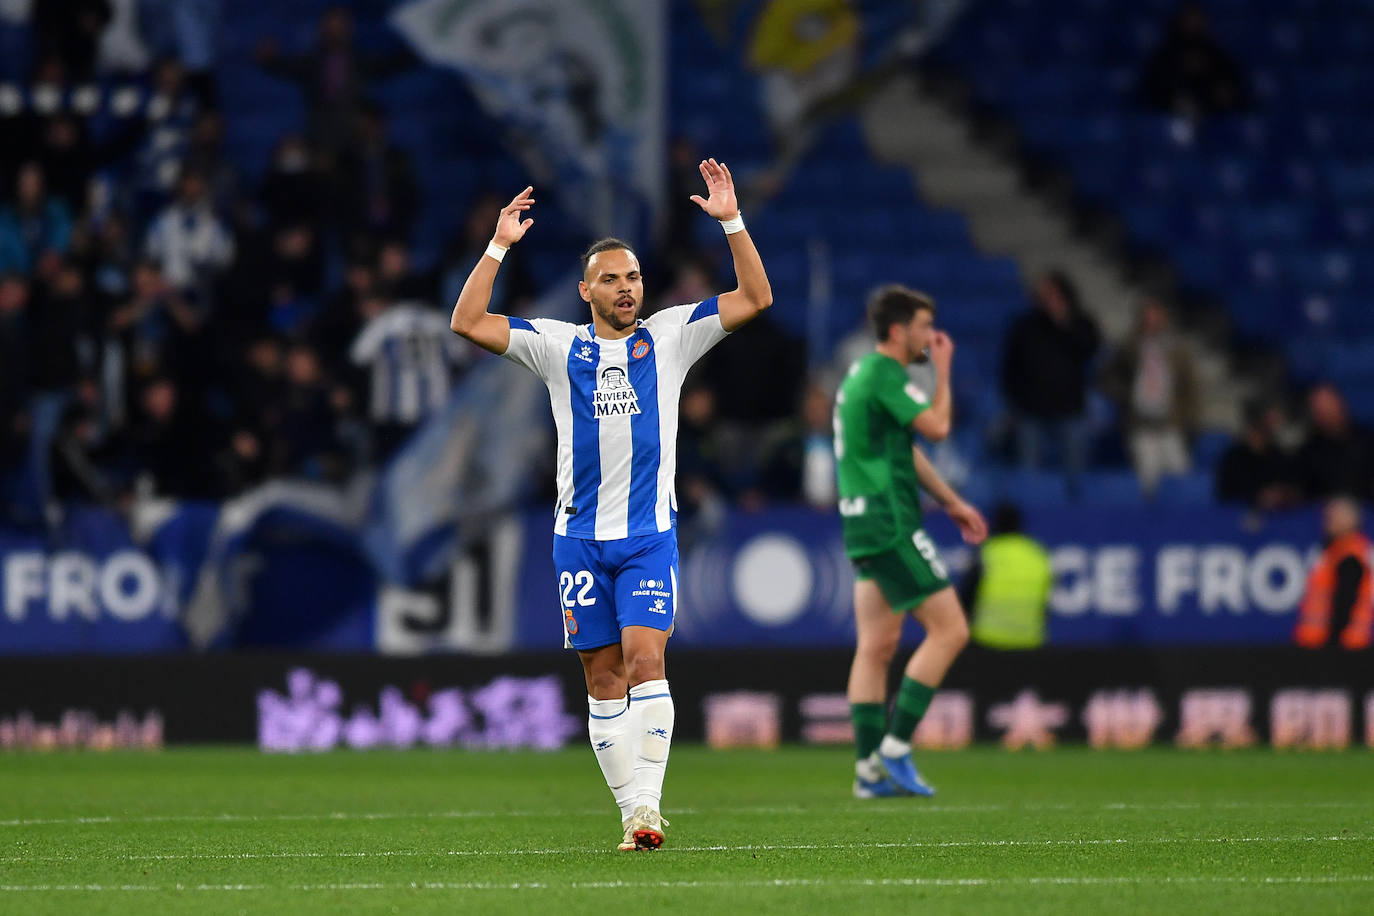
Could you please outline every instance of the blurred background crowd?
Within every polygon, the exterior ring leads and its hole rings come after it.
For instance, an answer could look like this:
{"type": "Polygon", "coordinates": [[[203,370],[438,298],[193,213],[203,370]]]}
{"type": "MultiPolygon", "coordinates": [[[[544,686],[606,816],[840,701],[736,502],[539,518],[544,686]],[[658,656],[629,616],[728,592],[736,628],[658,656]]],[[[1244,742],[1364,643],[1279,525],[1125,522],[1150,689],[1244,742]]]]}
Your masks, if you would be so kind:
{"type": "MultiPolygon", "coordinates": [[[[1373,84],[1371,8],[1359,3],[1144,3],[1124,25],[1106,0],[975,2],[940,34],[906,3],[852,4],[863,13],[911,23],[902,52],[879,63],[909,71],[1019,177],[1004,195],[1048,202],[1129,282],[1125,299],[1050,245],[1025,254],[990,240],[974,208],[946,204],[870,147],[854,117],[825,108],[853,82],[818,100],[799,80],[757,100],[730,97],[730,65],[787,71],[756,41],[749,62],[727,65],[709,42],[730,3],[672,5],[663,216],[641,241],[651,305],[696,301],[732,283],[728,256],[690,202],[702,154],[740,163],[746,212],[774,281],[778,307],[710,356],[683,395],[678,487],[688,522],[736,507],[833,502],[830,395],[863,336],[863,296],[875,284],[899,279],[932,292],[956,341],[956,436],[936,450],[940,466],[973,497],[1108,504],[1225,502],[1276,510],[1340,493],[1374,497],[1374,448],[1363,422],[1374,417],[1374,266],[1366,238],[1374,211],[1374,128],[1362,112],[1373,84]]],[[[505,200],[537,177],[511,156],[461,82],[422,59],[387,26],[388,2],[239,12],[222,0],[12,0],[0,7],[0,509],[9,523],[39,526],[72,500],[125,508],[141,496],[220,501],[274,478],[301,478],[339,486],[380,467],[444,404],[480,355],[448,330],[448,313],[505,200]]],[[[590,235],[561,212],[556,189],[529,240],[503,264],[492,309],[522,315],[557,282],[573,300],[571,267],[590,235]]],[[[857,15],[848,4],[817,4],[820,19],[857,15]]],[[[921,181],[951,176],[916,164],[921,181]]]]}

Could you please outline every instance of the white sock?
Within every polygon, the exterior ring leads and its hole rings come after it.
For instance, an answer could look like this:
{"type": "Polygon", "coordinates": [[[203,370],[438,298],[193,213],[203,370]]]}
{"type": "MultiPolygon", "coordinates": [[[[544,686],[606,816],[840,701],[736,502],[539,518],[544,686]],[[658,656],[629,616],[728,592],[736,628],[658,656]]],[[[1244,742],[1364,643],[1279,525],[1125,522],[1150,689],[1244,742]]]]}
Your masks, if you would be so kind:
{"type": "Polygon", "coordinates": [[[855,761],[855,772],[857,777],[864,782],[875,782],[883,778],[885,774],[877,760],[875,753],[866,758],[855,761]]]}
{"type": "Polygon", "coordinates": [[[627,697],[607,700],[597,700],[588,696],[589,715],[588,730],[591,743],[604,777],[620,809],[622,822],[632,815],[637,799],[634,740],[630,727],[631,716],[627,697]]]}
{"type": "Polygon", "coordinates": [[[893,758],[906,756],[910,754],[911,750],[911,746],[909,742],[904,742],[890,734],[884,736],[879,748],[879,752],[883,757],[893,758]]]}
{"type": "Polygon", "coordinates": [[[660,810],[662,786],[668,758],[674,721],[674,708],[667,680],[660,679],[646,682],[630,687],[629,695],[635,716],[637,740],[635,764],[635,782],[638,796],[637,805],[646,805],[655,811],[660,810]]]}

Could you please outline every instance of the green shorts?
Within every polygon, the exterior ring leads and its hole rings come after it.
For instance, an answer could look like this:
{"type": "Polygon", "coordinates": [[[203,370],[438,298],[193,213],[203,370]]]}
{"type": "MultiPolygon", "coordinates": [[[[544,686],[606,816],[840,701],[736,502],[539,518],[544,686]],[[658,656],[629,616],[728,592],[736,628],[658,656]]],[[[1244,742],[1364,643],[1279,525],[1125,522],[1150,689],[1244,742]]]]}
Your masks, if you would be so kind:
{"type": "Polygon", "coordinates": [[[858,580],[874,580],[894,612],[902,613],[914,609],[935,593],[951,585],[947,571],[934,544],[923,530],[918,529],[912,536],[885,552],[852,559],[858,580]]]}

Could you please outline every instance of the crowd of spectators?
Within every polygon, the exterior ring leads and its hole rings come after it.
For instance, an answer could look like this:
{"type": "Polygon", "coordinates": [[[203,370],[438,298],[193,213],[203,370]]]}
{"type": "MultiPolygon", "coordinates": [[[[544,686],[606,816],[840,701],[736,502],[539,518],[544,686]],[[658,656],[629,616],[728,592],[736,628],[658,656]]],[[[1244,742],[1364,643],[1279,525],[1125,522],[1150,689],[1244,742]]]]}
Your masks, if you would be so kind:
{"type": "MultiPolygon", "coordinates": [[[[6,482],[0,502],[12,520],[40,520],[49,507],[74,499],[123,507],[137,495],[219,499],[279,474],[335,482],[385,457],[439,402],[472,355],[457,344],[435,304],[454,289],[453,271],[468,269],[478,234],[484,245],[497,205],[480,199],[437,269],[423,272],[412,265],[410,246],[421,195],[410,155],[389,139],[387,113],[369,92],[373,82],[416,64],[407,53],[377,59],[354,48],[351,14],[340,6],[323,15],[314,47],[293,58],[264,41],[257,58],[264,71],[299,84],[309,114],[298,130],[279,139],[261,181],[249,184],[227,152],[213,65],[220,0],[138,0],[138,31],[122,19],[130,4],[91,0],[45,0],[31,12],[33,63],[25,96],[63,101],[6,108],[0,124],[0,475],[6,482]],[[73,103],[83,85],[100,80],[138,88],[144,101],[136,117],[117,119],[73,103]]],[[[500,307],[516,308],[530,287],[517,266],[503,273],[500,307]]]]}
{"type": "MultiPolygon", "coordinates": [[[[41,519],[46,508],[72,499],[126,507],[136,495],[221,499],[279,475],[339,483],[389,457],[440,404],[476,354],[448,331],[446,310],[489,239],[502,197],[478,195],[432,269],[416,269],[410,243],[423,198],[412,156],[391,139],[387,112],[370,92],[377,81],[419,65],[407,52],[378,57],[355,48],[351,15],[341,6],[323,15],[313,47],[293,57],[265,40],[256,51],[257,64],[306,101],[304,123],[277,140],[260,180],[249,182],[225,149],[225,117],[217,107],[213,33],[223,9],[219,0],[140,0],[140,34],[108,0],[48,0],[34,6],[31,88],[67,95],[103,65],[143,84],[148,99],[143,117],[102,121],[72,106],[22,106],[0,115],[0,419],[0,507],[11,520],[41,519]]],[[[1034,283],[1029,306],[1006,330],[999,376],[1009,434],[989,460],[1065,471],[1075,498],[1085,469],[1115,460],[1131,462],[1148,496],[1164,476],[1190,472],[1202,401],[1195,364],[1163,303],[1143,301],[1136,332],[1115,350],[1106,347],[1070,276],[1052,271],[1034,283]],[[1114,404],[1117,455],[1102,447],[1097,402],[1114,404]]],[[[809,379],[804,344],[764,315],[706,358],[684,390],[678,479],[685,525],[713,523],[725,507],[796,501],[827,508],[834,499],[827,388],[809,379]]],[[[1319,386],[1310,396],[1305,442],[1286,450],[1287,424],[1275,405],[1250,412],[1243,432],[1216,469],[1218,498],[1273,509],[1343,491],[1369,497],[1374,445],[1351,421],[1338,391],[1319,386]]],[[[1185,10],[1151,67],[1143,90],[1161,105],[1216,109],[1243,97],[1200,20],[1185,10]]],[[[716,263],[692,244],[695,151],[681,139],[671,150],[668,280],[656,300],[672,303],[701,300],[719,288],[716,263]]],[[[533,284],[516,257],[499,275],[493,307],[517,314],[534,296],[533,284]]]]}

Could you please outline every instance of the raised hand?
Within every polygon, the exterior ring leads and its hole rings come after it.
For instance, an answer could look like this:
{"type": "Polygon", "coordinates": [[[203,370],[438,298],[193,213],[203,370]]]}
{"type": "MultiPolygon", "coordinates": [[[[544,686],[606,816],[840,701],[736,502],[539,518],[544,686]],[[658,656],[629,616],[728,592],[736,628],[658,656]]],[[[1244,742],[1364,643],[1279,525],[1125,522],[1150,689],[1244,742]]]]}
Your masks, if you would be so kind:
{"type": "Polygon", "coordinates": [[[949,335],[942,331],[938,331],[933,335],[929,349],[929,356],[931,361],[938,370],[948,371],[951,365],[954,351],[954,344],[949,335]]]}
{"type": "Polygon", "coordinates": [[[968,503],[962,501],[946,508],[947,513],[956,524],[964,541],[972,545],[980,544],[988,536],[988,527],[984,518],[977,508],[968,503]]]}
{"type": "Polygon", "coordinates": [[[709,196],[705,199],[699,195],[692,195],[689,199],[698,204],[708,215],[719,220],[732,219],[740,215],[732,176],[727,167],[713,159],[702,160],[698,168],[706,184],[709,196]]]}
{"type": "Polygon", "coordinates": [[[508,248],[521,239],[534,222],[533,218],[521,219],[521,214],[530,209],[535,202],[532,196],[533,189],[530,185],[514,198],[501,212],[492,241],[501,247],[508,248]]]}

